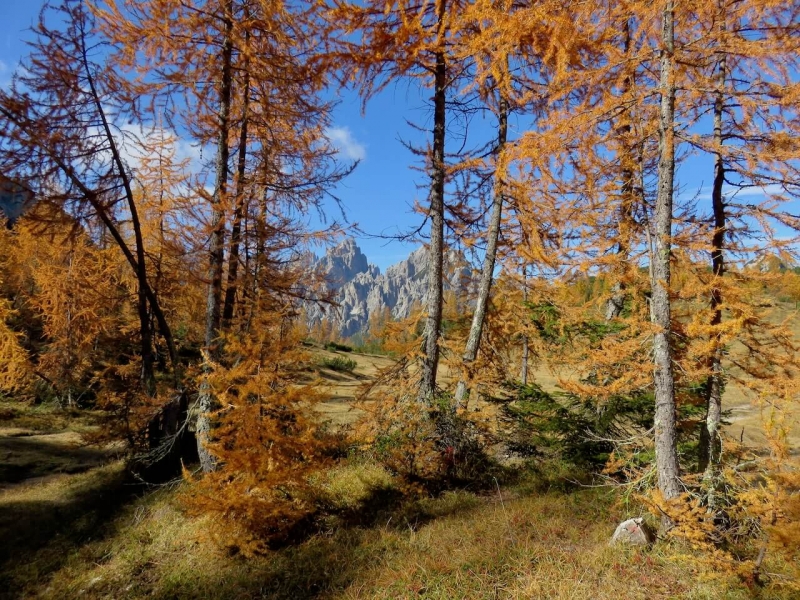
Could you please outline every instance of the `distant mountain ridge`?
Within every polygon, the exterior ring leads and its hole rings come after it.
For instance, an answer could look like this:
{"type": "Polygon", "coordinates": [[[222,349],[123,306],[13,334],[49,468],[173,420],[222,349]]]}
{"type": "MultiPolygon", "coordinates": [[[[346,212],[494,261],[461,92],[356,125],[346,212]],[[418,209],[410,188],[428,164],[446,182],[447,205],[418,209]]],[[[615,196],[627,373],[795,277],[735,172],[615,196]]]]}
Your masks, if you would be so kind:
{"type": "MultiPolygon", "coordinates": [[[[330,321],[334,331],[344,338],[366,332],[372,315],[382,314],[387,308],[394,319],[401,319],[409,316],[413,307],[424,302],[427,290],[428,253],[424,246],[414,250],[406,259],[388,267],[383,274],[377,266],[370,263],[353,238],[347,238],[335,246],[328,249],[324,255],[312,261],[312,269],[327,280],[337,306],[324,308],[312,303],[305,306],[308,325],[313,327],[326,319],[330,321]]],[[[445,255],[445,290],[465,290],[470,287],[471,270],[461,255],[452,249],[445,255]]]]}

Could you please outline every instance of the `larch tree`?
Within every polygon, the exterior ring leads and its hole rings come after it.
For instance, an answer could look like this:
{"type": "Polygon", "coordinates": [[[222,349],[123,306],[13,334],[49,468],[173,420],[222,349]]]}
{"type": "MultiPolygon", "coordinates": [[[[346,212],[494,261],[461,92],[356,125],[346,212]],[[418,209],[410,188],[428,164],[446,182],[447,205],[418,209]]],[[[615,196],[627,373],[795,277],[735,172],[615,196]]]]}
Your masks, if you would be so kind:
{"type": "Polygon", "coordinates": [[[668,500],[680,494],[670,291],[671,247],[673,236],[676,115],[674,8],[671,3],[655,7],[647,3],[572,3],[554,10],[551,22],[563,41],[554,48],[547,46],[540,56],[552,66],[545,90],[549,109],[533,131],[524,133],[514,147],[514,156],[529,171],[512,195],[527,239],[522,251],[540,257],[543,226],[550,223],[557,252],[546,258],[562,281],[577,282],[596,272],[614,284],[597,311],[605,324],[594,323],[594,294],[589,294],[584,305],[563,306],[574,326],[564,322],[564,331],[606,331],[607,335],[576,348],[584,380],[561,382],[575,392],[601,398],[652,386],[655,392],[655,441],[659,489],[668,500]],[[639,235],[652,226],[650,257],[651,278],[648,287],[640,280],[636,263],[649,243],[639,235]],[[656,165],[653,216],[648,222],[646,183],[652,158],[656,165]],[[640,349],[653,331],[652,377],[649,382],[642,369],[649,357],[640,349]],[[651,293],[649,327],[645,325],[641,292],[651,293]],[[627,297],[635,298],[630,315],[620,319],[627,297]]]}
{"type": "MultiPolygon", "coordinates": [[[[709,231],[697,243],[711,255],[711,275],[701,288],[708,296],[708,323],[704,331],[709,340],[706,358],[706,417],[701,433],[699,469],[705,472],[709,488],[709,505],[713,505],[721,474],[722,394],[726,378],[723,358],[733,337],[751,338],[748,328],[740,326],[742,315],[752,312],[747,299],[736,288],[752,277],[741,264],[771,252],[791,254],[799,223],[784,204],[798,194],[796,158],[800,147],[792,139],[796,133],[797,107],[787,100],[797,93],[797,7],[774,4],[720,0],[700,5],[696,11],[696,37],[701,41],[694,50],[692,75],[694,92],[690,98],[696,122],[688,139],[696,151],[713,156],[713,173],[710,197],[709,231]],[[747,197],[748,188],[763,189],[766,199],[749,201],[747,197]]],[[[771,336],[782,349],[781,333],[761,318],[760,342],[744,342],[761,352],[771,353],[765,340],[771,336]]],[[[764,371],[760,378],[773,395],[782,384],[764,371]]]]}
{"type": "Polygon", "coordinates": [[[654,214],[652,244],[650,252],[652,297],[651,302],[652,321],[656,328],[653,340],[655,372],[654,380],[655,396],[655,431],[656,465],[660,491],[667,501],[675,498],[681,494],[680,473],[677,450],[676,409],[671,340],[672,336],[670,286],[676,139],[675,132],[675,108],[676,94],[675,71],[675,6],[673,0],[667,0],[662,7],[662,32],[660,50],[660,86],[658,177],[654,214]]]}
{"type": "MultiPolygon", "coordinates": [[[[15,305],[24,309],[32,323],[27,333],[32,362],[30,371],[49,387],[49,392],[64,406],[77,406],[87,395],[94,396],[107,381],[99,381],[104,361],[124,370],[122,362],[114,357],[114,352],[124,353],[128,342],[122,342],[120,333],[131,326],[127,298],[136,296],[136,278],[120,260],[116,247],[100,248],[86,231],[66,217],[45,226],[32,219],[19,222],[3,242],[3,258],[0,265],[11,290],[15,305]]],[[[45,203],[35,209],[40,216],[54,209],[45,203]]]]}
{"type": "Polygon", "coordinates": [[[151,396],[156,392],[153,365],[153,334],[150,324],[151,311],[168,346],[173,367],[177,373],[177,358],[171,331],[148,278],[146,255],[136,200],[133,193],[131,172],[124,159],[120,143],[122,136],[115,116],[122,111],[109,66],[100,53],[104,42],[98,38],[92,15],[80,0],[68,0],[54,7],[45,6],[35,32],[38,39],[24,70],[18,73],[10,90],[0,92],[0,126],[3,130],[2,169],[29,183],[38,198],[60,203],[79,219],[95,219],[108,231],[136,275],[137,286],[143,390],[151,396]],[[132,242],[126,238],[122,223],[124,217],[130,219],[134,237],[132,242]],[[46,19],[61,18],[59,26],[49,26],[46,19]]]}
{"type": "Polygon", "coordinates": [[[425,326],[422,339],[419,382],[417,397],[420,402],[432,402],[435,393],[440,354],[440,340],[442,323],[445,232],[445,187],[448,175],[445,151],[447,120],[447,99],[455,74],[455,68],[451,63],[454,28],[462,3],[450,0],[438,0],[434,3],[412,4],[402,0],[398,2],[369,2],[362,4],[332,2],[329,21],[340,41],[332,54],[341,64],[344,80],[355,82],[366,101],[393,81],[416,78],[432,89],[433,115],[427,169],[430,183],[425,214],[430,223],[425,326]]]}
{"type": "MultiPolygon", "coordinates": [[[[269,303],[270,297],[303,293],[291,278],[281,274],[291,248],[309,238],[294,217],[319,208],[329,188],[351,170],[336,163],[335,153],[324,136],[331,104],[319,99],[326,72],[312,70],[309,60],[316,42],[314,11],[281,2],[267,3],[245,0],[176,3],[169,0],[151,0],[147,2],[110,2],[100,11],[104,30],[117,44],[116,64],[139,75],[128,91],[140,97],[139,110],[151,119],[166,107],[174,111],[173,122],[182,135],[190,135],[201,145],[214,144],[214,160],[201,173],[212,180],[211,192],[205,191],[201,178],[193,191],[203,202],[190,218],[202,220],[207,249],[197,246],[197,252],[207,252],[208,270],[203,278],[208,286],[204,348],[209,375],[215,363],[226,360],[225,341],[261,318],[258,311],[278,309],[282,302],[269,303]],[[236,299],[240,293],[249,295],[242,322],[234,328],[236,299]],[[236,156],[236,166],[231,169],[231,158],[236,156]]],[[[206,473],[217,468],[210,448],[214,401],[210,384],[201,381],[197,435],[202,467],[206,473]]]]}
{"type": "MultiPolygon", "coordinates": [[[[208,267],[205,278],[208,284],[205,314],[204,350],[209,360],[214,360],[217,354],[222,313],[226,226],[230,165],[230,124],[233,82],[235,1],[179,4],[168,0],[153,0],[145,3],[111,2],[97,7],[104,31],[117,45],[116,64],[139,75],[127,92],[151,103],[139,109],[143,114],[158,112],[158,104],[175,108],[182,102],[181,125],[198,137],[201,144],[214,143],[216,152],[211,169],[212,192],[197,191],[207,202],[208,267]],[[145,61],[139,61],[139,53],[144,53],[145,61]]],[[[215,468],[214,458],[207,450],[211,426],[209,415],[214,407],[209,385],[201,382],[197,428],[198,450],[203,470],[207,472],[215,468]]]]}
{"type": "MultiPolygon", "coordinates": [[[[0,366],[0,391],[7,393],[14,392],[24,387],[30,375],[30,368],[29,357],[22,344],[21,335],[10,326],[9,322],[16,314],[9,300],[1,297],[0,302],[0,366]]],[[[2,289],[4,281],[0,280],[0,289],[2,289]]]]}
{"type": "MultiPolygon", "coordinates": [[[[242,103],[236,164],[236,187],[231,232],[231,241],[228,259],[228,267],[222,316],[222,322],[223,328],[228,328],[233,318],[237,293],[242,231],[247,189],[246,185],[249,111],[250,92],[249,53],[249,31],[246,31],[244,37],[244,55],[242,69],[242,82],[241,87],[242,103]]],[[[247,9],[243,18],[248,19],[247,9]]]]}
{"type": "MultiPolygon", "coordinates": [[[[185,327],[188,319],[185,303],[192,301],[194,294],[185,289],[186,294],[180,295],[179,290],[186,278],[182,257],[191,246],[193,228],[176,226],[182,221],[192,200],[187,193],[190,188],[189,160],[179,155],[180,142],[175,133],[155,123],[152,127],[136,126],[135,143],[126,146],[127,153],[136,164],[133,192],[138,205],[149,266],[151,286],[169,322],[175,327],[185,327]]],[[[156,358],[162,370],[166,354],[155,339],[156,358]]]]}
{"type": "MultiPolygon", "coordinates": [[[[464,371],[468,373],[478,354],[490,299],[495,272],[501,228],[503,208],[506,194],[505,183],[506,175],[505,152],[508,139],[508,124],[510,108],[509,56],[490,56],[489,61],[496,61],[492,71],[493,77],[488,80],[481,93],[497,119],[497,139],[491,153],[493,160],[493,188],[491,206],[486,232],[485,252],[480,274],[477,296],[473,316],[462,357],[464,371]]],[[[468,385],[463,375],[458,380],[454,395],[454,409],[458,409],[465,401],[468,393],[468,385]]],[[[480,39],[480,31],[464,36],[465,40],[463,44],[465,53],[472,54],[472,49],[469,43],[473,37],[480,39]]],[[[480,22],[480,11],[474,18],[468,8],[464,18],[479,30],[474,24],[480,22]]],[[[460,27],[467,31],[471,29],[462,23],[460,27]]]]}
{"type": "MultiPolygon", "coordinates": [[[[226,218],[226,203],[228,199],[230,118],[232,97],[233,25],[233,0],[227,0],[220,8],[222,13],[218,15],[221,27],[221,69],[218,75],[218,104],[216,108],[217,126],[216,155],[214,161],[214,186],[210,201],[210,228],[208,277],[209,284],[206,308],[206,320],[204,345],[208,360],[214,360],[218,354],[219,335],[222,315],[224,254],[226,218]]],[[[198,404],[199,412],[196,429],[201,467],[205,473],[216,469],[216,458],[208,449],[211,433],[210,413],[216,408],[210,387],[205,379],[201,385],[198,404]]]]}
{"type": "MultiPolygon", "coordinates": [[[[482,266],[475,309],[462,359],[466,368],[474,361],[478,353],[483,328],[486,317],[494,275],[501,224],[505,190],[501,171],[502,167],[496,166],[497,171],[491,211],[486,235],[487,239],[484,258],[482,266]]],[[[497,112],[498,124],[498,134],[496,154],[499,162],[506,145],[508,129],[509,103],[501,91],[497,112]]],[[[467,384],[465,380],[459,379],[455,392],[455,406],[456,410],[463,403],[467,394],[467,384]]]]}

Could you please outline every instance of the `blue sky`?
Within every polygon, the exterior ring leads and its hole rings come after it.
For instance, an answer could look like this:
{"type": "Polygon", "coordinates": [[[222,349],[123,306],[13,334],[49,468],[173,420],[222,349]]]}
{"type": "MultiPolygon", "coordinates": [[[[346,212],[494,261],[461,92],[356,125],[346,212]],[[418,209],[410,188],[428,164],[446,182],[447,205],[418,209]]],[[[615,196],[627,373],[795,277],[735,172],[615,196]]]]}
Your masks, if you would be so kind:
{"type": "MultiPolygon", "coordinates": [[[[430,124],[431,116],[426,101],[430,94],[430,89],[420,89],[414,84],[402,83],[390,86],[368,104],[366,112],[362,115],[360,98],[350,92],[343,92],[333,115],[333,125],[327,134],[345,159],[360,159],[361,163],[354,173],[339,186],[337,193],[344,205],[348,219],[368,235],[356,235],[359,244],[370,261],[382,269],[404,258],[415,245],[376,238],[406,232],[419,224],[421,217],[411,211],[415,200],[425,200],[426,194],[424,174],[411,169],[418,161],[401,141],[424,145],[426,141],[425,135],[408,126],[407,119],[423,126],[430,124]]],[[[36,21],[42,3],[38,0],[0,0],[0,87],[7,84],[15,67],[28,50],[23,40],[30,39],[30,32],[25,31],[36,21]]],[[[712,167],[708,156],[691,156],[680,166],[676,183],[679,196],[705,201],[711,183],[712,167]]],[[[471,126],[471,134],[482,136],[491,133],[492,120],[478,116],[471,126]]],[[[328,202],[327,211],[330,217],[339,219],[338,207],[328,202]]],[[[511,135],[515,134],[513,120],[511,135]]]]}
{"type": "MultiPolygon", "coordinates": [[[[362,114],[360,99],[350,92],[343,92],[333,113],[334,133],[343,132],[348,139],[342,140],[328,133],[345,158],[361,160],[354,173],[339,186],[337,193],[345,206],[348,218],[369,236],[356,236],[360,246],[370,261],[382,269],[406,257],[415,245],[370,236],[389,236],[405,232],[419,224],[421,216],[413,212],[414,200],[425,200],[426,190],[417,186],[426,182],[424,174],[411,169],[416,159],[400,140],[424,143],[424,137],[407,125],[406,118],[424,124],[431,118],[424,102],[427,91],[403,85],[389,87],[367,105],[366,112],[362,114]]],[[[335,216],[335,208],[330,208],[331,216],[335,216]]]]}
{"type": "MultiPolygon", "coordinates": [[[[345,207],[348,220],[371,236],[357,236],[360,247],[371,261],[382,269],[406,257],[415,246],[371,237],[405,231],[419,223],[419,217],[411,209],[415,199],[425,190],[418,190],[416,184],[424,181],[423,175],[410,169],[414,158],[399,139],[419,141],[419,136],[406,125],[405,118],[423,123],[427,117],[423,99],[426,92],[404,86],[393,87],[380,94],[368,107],[366,115],[362,117],[360,101],[352,93],[345,93],[335,111],[330,137],[346,159],[360,159],[361,163],[354,173],[336,190],[345,207]]],[[[37,19],[42,3],[38,0],[0,0],[0,86],[7,85],[15,67],[28,50],[23,40],[32,38],[27,30],[37,19]]],[[[330,218],[340,219],[339,209],[330,201],[326,208],[330,218]]]]}

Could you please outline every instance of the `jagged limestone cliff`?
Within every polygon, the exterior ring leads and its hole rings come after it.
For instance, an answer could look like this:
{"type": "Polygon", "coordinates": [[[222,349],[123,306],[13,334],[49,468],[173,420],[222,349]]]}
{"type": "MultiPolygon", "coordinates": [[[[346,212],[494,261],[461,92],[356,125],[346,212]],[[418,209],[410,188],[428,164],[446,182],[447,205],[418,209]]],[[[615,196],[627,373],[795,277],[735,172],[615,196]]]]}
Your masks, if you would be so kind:
{"type": "MultiPolygon", "coordinates": [[[[413,307],[423,302],[426,292],[427,250],[421,247],[412,252],[408,258],[387,268],[385,273],[370,263],[353,238],[347,238],[335,246],[328,249],[324,256],[313,261],[313,269],[327,280],[329,289],[335,292],[336,306],[327,309],[311,303],[305,307],[309,326],[314,326],[326,318],[332,323],[334,331],[342,337],[349,337],[367,330],[371,315],[380,314],[388,309],[393,318],[405,318],[409,315],[413,307]]],[[[446,290],[463,290],[469,288],[471,272],[462,257],[455,250],[446,254],[446,290]]]]}

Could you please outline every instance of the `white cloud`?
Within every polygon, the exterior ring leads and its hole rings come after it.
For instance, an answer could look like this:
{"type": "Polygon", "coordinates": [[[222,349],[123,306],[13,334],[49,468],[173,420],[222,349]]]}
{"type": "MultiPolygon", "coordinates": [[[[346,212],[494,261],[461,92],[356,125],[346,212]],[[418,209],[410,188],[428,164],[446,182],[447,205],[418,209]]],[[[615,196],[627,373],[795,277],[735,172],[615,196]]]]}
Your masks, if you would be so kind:
{"type": "Polygon", "coordinates": [[[123,158],[130,167],[137,169],[141,166],[143,159],[149,156],[154,159],[151,147],[159,142],[165,144],[168,154],[172,154],[171,160],[178,162],[188,161],[188,172],[198,172],[202,167],[202,152],[199,145],[194,145],[180,137],[172,130],[160,127],[150,127],[132,123],[127,123],[119,127],[123,134],[117,138],[123,158]]]}
{"type": "Polygon", "coordinates": [[[7,64],[0,59],[0,88],[4,90],[10,88],[11,82],[11,77],[10,70],[7,64]]]}
{"type": "Polygon", "coordinates": [[[774,196],[785,196],[785,192],[783,186],[779,184],[771,184],[760,187],[752,187],[739,190],[736,188],[731,188],[725,191],[728,194],[734,194],[740,197],[751,197],[774,196]]]}
{"type": "MultiPolygon", "coordinates": [[[[203,152],[201,146],[198,144],[193,144],[181,138],[177,138],[176,143],[176,157],[180,160],[188,159],[193,170],[199,170],[203,161],[203,152]]],[[[208,156],[208,150],[205,155],[208,156]]]]}
{"type": "Polygon", "coordinates": [[[366,156],[366,148],[354,138],[348,127],[330,127],[325,130],[325,136],[333,147],[346,158],[352,160],[363,160],[366,156]]]}
{"type": "MultiPolygon", "coordinates": [[[[771,184],[763,186],[756,186],[741,188],[734,186],[725,185],[723,188],[723,195],[727,198],[737,198],[741,199],[748,198],[759,198],[771,196],[785,196],[786,194],[782,185],[778,184],[771,184]]],[[[712,197],[711,187],[705,187],[700,190],[702,191],[691,197],[697,200],[710,200],[712,197]]]]}

